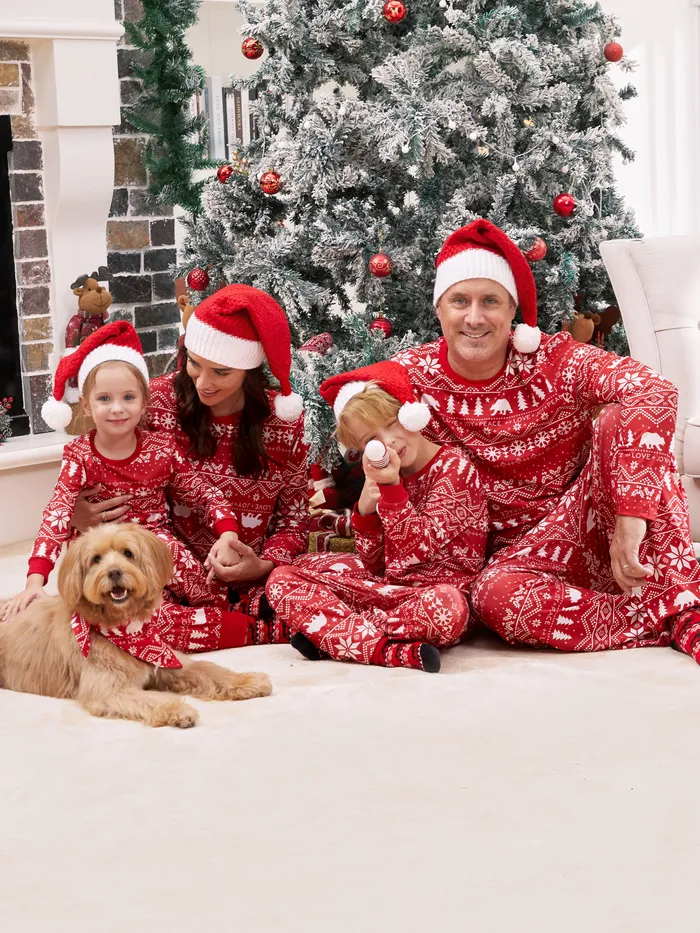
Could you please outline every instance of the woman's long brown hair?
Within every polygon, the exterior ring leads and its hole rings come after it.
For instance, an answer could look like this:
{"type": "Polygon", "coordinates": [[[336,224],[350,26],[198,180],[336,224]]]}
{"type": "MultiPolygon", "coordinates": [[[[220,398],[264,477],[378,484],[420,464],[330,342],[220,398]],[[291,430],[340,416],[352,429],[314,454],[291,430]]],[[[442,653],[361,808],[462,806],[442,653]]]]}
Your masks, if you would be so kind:
{"type": "MultiPolygon", "coordinates": [[[[271,415],[271,409],[266,391],[270,386],[262,366],[248,371],[243,384],[244,405],[240,415],[239,428],[234,449],[234,465],[239,476],[260,476],[273,459],[266,452],[263,441],[263,423],[271,415]]],[[[216,434],[211,430],[212,420],[209,408],[201,403],[192,379],[186,371],[187,352],[183,345],[179,355],[179,370],[174,377],[174,388],[179,411],[179,423],[190,442],[192,452],[201,458],[214,456],[217,442],[216,434]]]]}

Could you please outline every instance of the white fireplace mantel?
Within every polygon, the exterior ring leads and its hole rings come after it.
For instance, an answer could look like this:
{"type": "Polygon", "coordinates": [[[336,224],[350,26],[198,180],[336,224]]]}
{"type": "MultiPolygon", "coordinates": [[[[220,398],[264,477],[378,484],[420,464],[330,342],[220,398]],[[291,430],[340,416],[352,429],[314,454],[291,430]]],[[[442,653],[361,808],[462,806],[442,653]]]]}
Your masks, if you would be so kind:
{"type": "MultiPolygon", "coordinates": [[[[120,123],[120,93],[117,63],[117,44],[124,32],[122,25],[115,21],[113,0],[21,0],[21,13],[8,10],[10,3],[0,4],[0,38],[25,40],[30,44],[36,102],[35,122],[43,146],[46,223],[51,276],[51,310],[56,351],[62,351],[65,326],[76,307],[69,285],[77,276],[106,264],[106,226],[114,185],[113,125],[120,123]]],[[[55,370],[59,353],[54,353],[50,367],[55,370]]]]}
{"type": "Polygon", "coordinates": [[[111,23],[100,19],[72,19],[68,17],[56,17],[54,8],[51,16],[39,18],[24,15],[20,18],[7,19],[0,13],[0,26],[2,38],[35,39],[80,39],[103,40],[114,42],[120,39],[124,32],[122,25],[116,22],[113,17],[111,23]]]}

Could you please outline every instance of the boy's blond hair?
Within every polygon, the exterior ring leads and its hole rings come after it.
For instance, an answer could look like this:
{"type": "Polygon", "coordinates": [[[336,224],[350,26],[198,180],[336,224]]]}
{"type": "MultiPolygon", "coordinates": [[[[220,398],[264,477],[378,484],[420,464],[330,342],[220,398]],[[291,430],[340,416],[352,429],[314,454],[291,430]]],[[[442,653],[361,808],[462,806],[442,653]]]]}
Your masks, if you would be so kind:
{"type": "Polygon", "coordinates": [[[341,412],[338,420],[335,436],[340,443],[349,449],[360,449],[359,440],[353,434],[348,425],[348,418],[355,418],[370,428],[385,425],[397,418],[402,403],[393,396],[380,387],[376,381],[370,381],[361,391],[350,399],[341,412]]]}

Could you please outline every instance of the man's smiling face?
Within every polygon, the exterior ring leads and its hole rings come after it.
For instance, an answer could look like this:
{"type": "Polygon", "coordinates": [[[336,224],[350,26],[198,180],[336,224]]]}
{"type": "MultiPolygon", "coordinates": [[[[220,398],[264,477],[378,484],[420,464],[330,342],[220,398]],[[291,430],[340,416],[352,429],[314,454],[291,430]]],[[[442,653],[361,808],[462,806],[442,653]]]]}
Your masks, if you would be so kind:
{"type": "Polygon", "coordinates": [[[450,362],[458,371],[464,368],[467,375],[471,363],[477,370],[492,366],[498,371],[505,361],[511,328],[516,309],[515,301],[504,287],[491,279],[469,279],[453,285],[443,293],[436,309],[448,347],[450,362]]]}

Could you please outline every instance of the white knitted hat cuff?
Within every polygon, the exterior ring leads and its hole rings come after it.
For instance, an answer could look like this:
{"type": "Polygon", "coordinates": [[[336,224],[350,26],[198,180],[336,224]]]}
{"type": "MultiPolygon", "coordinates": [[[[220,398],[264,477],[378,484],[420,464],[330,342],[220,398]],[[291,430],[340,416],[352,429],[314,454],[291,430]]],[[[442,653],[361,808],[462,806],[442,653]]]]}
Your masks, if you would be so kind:
{"type": "Polygon", "coordinates": [[[336,419],[338,420],[342,411],[350,400],[350,399],[364,390],[368,383],[364,381],[353,381],[347,383],[341,387],[337,394],[333,407],[336,419]]]}
{"type": "Polygon", "coordinates": [[[444,261],[437,267],[434,291],[434,306],[436,306],[445,291],[455,284],[462,281],[479,278],[490,279],[502,285],[518,304],[518,298],[515,280],[512,270],[506,259],[490,251],[476,248],[470,248],[462,251],[444,261]]]}
{"type": "Polygon", "coordinates": [[[220,366],[246,370],[253,369],[261,365],[265,357],[262,343],[241,338],[227,334],[199,320],[195,312],[189,320],[185,332],[185,345],[187,349],[208,361],[220,366]]]}
{"type": "Polygon", "coordinates": [[[138,369],[148,385],[149,379],[149,373],[144,358],[141,353],[129,347],[106,343],[87,354],[80,367],[77,378],[79,391],[82,395],[85,382],[90,372],[95,368],[103,363],[110,362],[126,362],[138,369]]]}

